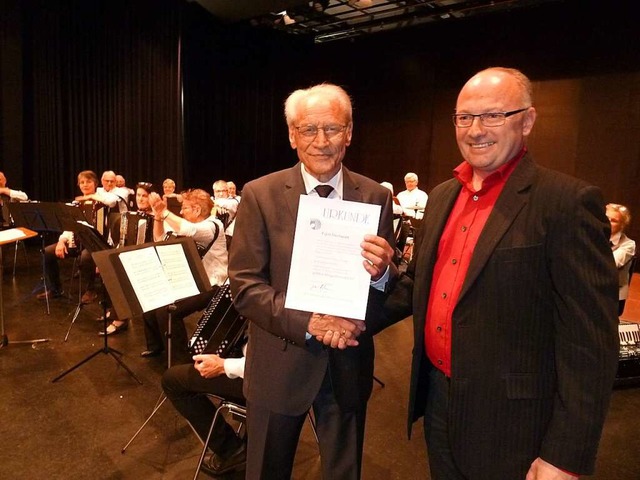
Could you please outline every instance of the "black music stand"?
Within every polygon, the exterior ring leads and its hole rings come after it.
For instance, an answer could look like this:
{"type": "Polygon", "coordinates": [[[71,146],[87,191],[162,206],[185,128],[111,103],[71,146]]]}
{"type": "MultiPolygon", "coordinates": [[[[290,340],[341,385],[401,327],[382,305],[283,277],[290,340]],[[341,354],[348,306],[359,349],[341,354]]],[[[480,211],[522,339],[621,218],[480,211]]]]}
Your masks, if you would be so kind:
{"type": "MultiPolygon", "coordinates": [[[[122,356],[122,352],[112,348],[108,344],[108,337],[107,332],[108,320],[107,311],[109,306],[106,293],[107,287],[107,283],[104,276],[102,276],[103,281],[103,285],[101,289],[102,297],[101,304],[103,308],[103,334],[104,342],[103,347],[99,349],[75,365],[63,372],[52,380],[52,384],[65,376],[89,361],[101,353],[112,356],[116,362],[126,370],[141,386],[142,382],[128,366],[123,361],[119,356],[122,356]]],[[[97,254],[110,250],[110,246],[106,243],[99,233],[94,228],[83,225],[77,229],[77,234],[85,247],[90,251],[95,260],[97,254]]]]}
{"type": "MultiPolygon", "coordinates": [[[[187,262],[186,269],[175,273],[179,275],[191,275],[197,287],[199,293],[211,290],[211,285],[197,250],[195,243],[192,238],[178,238],[169,241],[126,247],[115,250],[96,252],[93,257],[100,271],[115,308],[118,318],[131,318],[155,309],[143,307],[145,292],[136,291],[120,257],[124,253],[144,249],[155,249],[160,248],[164,245],[180,245],[187,262]]],[[[156,308],[167,308],[169,314],[167,334],[167,344],[168,366],[171,367],[171,337],[172,313],[175,309],[175,299],[166,299],[167,303],[157,306],[156,308]]],[[[162,392],[150,415],[120,452],[125,453],[126,449],[146,426],[166,400],[166,396],[162,392]]]]}
{"type": "MultiPolygon", "coordinates": [[[[45,254],[45,233],[54,232],[60,233],[64,230],[59,213],[59,209],[60,203],[44,202],[19,202],[19,203],[9,203],[9,209],[16,227],[23,227],[34,231],[40,234],[41,238],[41,252],[43,273],[42,275],[44,288],[47,292],[47,276],[44,256],[45,254]]],[[[51,314],[48,294],[45,298],[47,315],[51,314]]]]}
{"type": "MultiPolygon", "coordinates": [[[[84,247],[90,252],[99,251],[110,248],[110,245],[104,240],[100,234],[89,222],[83,210],[74,205],[66,204],[58,204],[55,210],[57,215],[64,230],[73,232],[78,244],[78,256],[80,256],[84,247]]],[[[64,338],[65,343],[67,341],[71,331],[84,306],[82,302],[82,277],[80,268],[79,272],[80,278],[79,278],[78,301],[74,310],[66,316],[72,318],[64,338]]]]}
{"type": "MultiPolygon", "coordinates": [[[[9,343],[9,339],[5,332],[4,315],[3,288],[3,269],[2,246],[6,244],[10,244],[25,239],[34,237],[38,234],[36,232],[22,227],[5,230],[2,233],[2,237],[0,237],[0,336],[0,348],[7,346],[9,343]]],[[[20,344],[31,344],[49,342],[49,338],[40,338],[42,339],[37,339],[14,341],[11,343],[20,344]]]]}

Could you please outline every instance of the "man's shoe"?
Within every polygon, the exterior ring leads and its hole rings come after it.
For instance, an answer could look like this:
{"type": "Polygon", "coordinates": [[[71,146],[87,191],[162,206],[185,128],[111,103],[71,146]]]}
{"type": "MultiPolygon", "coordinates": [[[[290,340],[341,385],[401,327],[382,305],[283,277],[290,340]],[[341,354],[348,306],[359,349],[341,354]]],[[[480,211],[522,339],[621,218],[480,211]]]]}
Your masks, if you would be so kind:
{"type": "Polygon", "coordinates": [[[84,304],[89,304],[94,302],[97,298],[97,293],[93,290],[88,290],[82,295],[81,299],[81,303],[84,304]]]}
{"type": "Polygon", "coordinates": [[[237,470],[244,466],[246,462],[246,446],[243,441],[240,447],[227,458],[225,459],[214,453],[203,466],[215,475],[220,475],[237,470]]]}
{"type": "Polygon", "coordinates": [[[61,290],[46,290],[36,295],[36,298],[40,300],[46,300],[47,298],[50,300],[56,298],[62,297],[65,293],[61,290]]]}

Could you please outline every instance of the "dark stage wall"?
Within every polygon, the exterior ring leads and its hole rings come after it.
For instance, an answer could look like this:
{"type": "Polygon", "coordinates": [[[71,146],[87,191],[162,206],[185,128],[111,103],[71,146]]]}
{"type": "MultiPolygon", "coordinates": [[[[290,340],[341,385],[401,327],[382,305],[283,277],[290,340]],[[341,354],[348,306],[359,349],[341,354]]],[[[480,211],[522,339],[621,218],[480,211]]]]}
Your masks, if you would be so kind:
{"type": "MultiPolygon", "coordinates": [[[[11,172],[10,184],[26,189],[33,197],[51,200],[74,195],[74,173],[78,168],[113,169],[126,175],[130,182],[161,179],[168,175],[181,179],[179,187],[209,187],[215,178],[233,179],[239,185],[262,174],[293,164],[297,160],[288,143],[282,110],[283,100],[291,90],[326,80],[345,86],[354,99],[355,133],[345,163],[353,169],[403,189],[402,176],[409,170],[419,174],[421,187],[427,191],[448,177],[459,160],[450,118],[459,88],[473,72],[495,64],[520,68],[534,81],[538,120],[529,144],[537,162],[601,185],[607,200],[626,204],[639,215],[640,145],[640,40],[631,1],[562,1],[471,19],[459,19],[347,41],[316,45],[297,36],[217,25],[201,8],[175,0],[91,2],[110,13],[101,17],[87,11],[86,2],[52,0],[47,2],[8,0],[8,13],[24,22],[22,30],[6,20],[2,22],[1,75],[2,168],[11,172]],[[57,89],[78,103],[89,91],[98,120],[91,130],[74,128],[77,118],[52,106],[46,93],[55,79],[57,89]],[[67,64],[43,63],[44,53],[31,45],[59,45],[62,37],[62,52],[83,51],[72,71],[83,79],[84,91],[64,85],[67,64]],[[101,62],[92,62],[92,71],[84,67],[95,49],[104,59],[110,28],[102,28],[100,17],[126,31],[131,46],[101,62]],[[88,17],[80,49],[67,32],[47,28],[42,16],[45,3],[47,15],[80,28],[88,17]],[[65,180],[52,186],[40,178],[53,161],[65,165],[65,180]],[[35,112],[49,104],[50,132],[41,130],[35,112]],[[98,115],[123,99],[136,107],[115,109],[116,115],[98,115]],[[184,99],[183,125],[175,125],[175,112],[184,99]],[[107,72],[118,81],[107,84],[98,80],[107,72]],[[185,98],[180,98],[174,83],[181,80],[185,98]],[[51,78],[42,75],[42,64],[51,69],[51,78]],[[128,135],[133,125],[142,141],[128,135]],[[178,56],[183,68],[178,73],[175,67],[178,56]],[[133,62],[151,62],[149,69],[133,62]],[[51,144],[51,130],[59,137],[51,144]],[[133,70],[135,80],[124,77],[133,70]]],[[[640,238],[640,220],[631,226],[630,237],[640,238]]]]}

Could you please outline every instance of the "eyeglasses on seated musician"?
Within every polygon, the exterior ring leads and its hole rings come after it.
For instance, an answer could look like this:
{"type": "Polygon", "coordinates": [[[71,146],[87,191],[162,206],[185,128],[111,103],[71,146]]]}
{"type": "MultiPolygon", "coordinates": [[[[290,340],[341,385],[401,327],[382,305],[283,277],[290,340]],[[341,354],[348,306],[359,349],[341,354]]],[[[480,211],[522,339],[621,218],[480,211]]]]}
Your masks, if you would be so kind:
{"type": "MultiPolygon", "coordinates": [[[[213,203],[208,193],[201,189],[193,189],[182,193],[181,217],[169,211],[165,201],[158,193],[151,193],[148,198],[154,214],[154,226],[153,235],[155,241],[163,240],[168,234],[194,238],[206,272],[212,286],[221,286],[227,278],[228,258],[223,226],[220,221],[210,215],[213,203]]],[[[192,360],[187,348],[187,333],[184,323],[185,317],[206,307],[217,290],[212,290],[176,303],[177,309],[171,314],[172,348],[171,364],[191,363],[192,360]]],[[[145,332],[147,349],[140,354],[144,357],[157,356],[167,347],[167,340],[164,334],[168,329],[168,313],[165,307],[144,314],[145,332]]]]}

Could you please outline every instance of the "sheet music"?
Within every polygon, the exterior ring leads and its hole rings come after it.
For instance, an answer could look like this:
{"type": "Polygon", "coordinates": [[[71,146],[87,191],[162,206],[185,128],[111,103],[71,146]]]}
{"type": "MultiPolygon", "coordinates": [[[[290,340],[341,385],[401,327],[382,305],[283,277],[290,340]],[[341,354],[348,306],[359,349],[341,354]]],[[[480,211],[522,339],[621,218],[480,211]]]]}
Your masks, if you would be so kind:
{"type": "Polygon", "coordinates": [[[200,293],[190,268],[185,254],[181,244],[171,244],[169,245],[158,245],[155,247],[158,256],[171,285],[175,298],[180,299],[196,295],[200,293]]]}
{"type": "Polygon", "coordinates": [[[144,312],[147,312],[170,304],[176,300],[175,292],[163,267],[154,247],[150,247],[142,249],[120,253],[118,257],[126,272],[129,280],[140,304],[144,312]]]}
{"type": "Polygon", "coordinates": [[[0,231],[0,242],[9,242],[27,237],[24,232],[17,228],[11,229],[0,231]]]}

